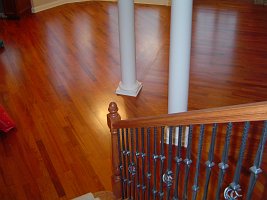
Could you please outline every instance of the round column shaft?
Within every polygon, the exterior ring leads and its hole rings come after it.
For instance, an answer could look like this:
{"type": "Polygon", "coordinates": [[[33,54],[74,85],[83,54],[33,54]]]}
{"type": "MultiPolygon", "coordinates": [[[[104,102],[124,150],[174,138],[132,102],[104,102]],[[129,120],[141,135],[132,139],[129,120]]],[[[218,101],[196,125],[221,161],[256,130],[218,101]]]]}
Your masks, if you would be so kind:
{"type": "Polygon", "coordinates": [[[130,96],[137,96],[142,86],[136,79],[136,65],[135,61],[136,57],[135,52],[136,54],[135,43],[135,39],[134,16],[134,0],[118,0],[119,20],[119,31],[120,53],[121,76],[121,83],[120,81],[119,86],[116,91],[117,94],[125,95],[130,96]]]}
{"type": "Polygon", "coordinates": [[[193,0],[172,0],[171,15],[171,30],[170,43],[169,74],[168,97],[168,113],[175,113],[187,111],[188,103],[189,80],[190,62],[191,39],[192,15],[193,0]]]}

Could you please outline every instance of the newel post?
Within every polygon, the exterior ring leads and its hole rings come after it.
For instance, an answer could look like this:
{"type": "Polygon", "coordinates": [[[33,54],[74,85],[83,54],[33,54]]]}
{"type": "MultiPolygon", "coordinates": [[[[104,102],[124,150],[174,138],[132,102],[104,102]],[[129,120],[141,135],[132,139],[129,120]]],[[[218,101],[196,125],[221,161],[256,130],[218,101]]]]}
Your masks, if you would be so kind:
{"type": "Polygon", "coordinates": [[[121,182],[119,165],[119,161],[118,142],[118,135],[117,137],[118,132],[116,128],[115,130],[112,126],[113,123],[121,120],[121,118],[119,114],[118,113],[118,108],[116,103],[115,102],[111,102],[109,105],[108,112],[109,110],[109,114],[107,114],[107,123],[110,129],[111,135],[112,155],[112,187],[113,193],[116,197],[117,199],[121,198],[122,191],[121,190],[121,182]]]}

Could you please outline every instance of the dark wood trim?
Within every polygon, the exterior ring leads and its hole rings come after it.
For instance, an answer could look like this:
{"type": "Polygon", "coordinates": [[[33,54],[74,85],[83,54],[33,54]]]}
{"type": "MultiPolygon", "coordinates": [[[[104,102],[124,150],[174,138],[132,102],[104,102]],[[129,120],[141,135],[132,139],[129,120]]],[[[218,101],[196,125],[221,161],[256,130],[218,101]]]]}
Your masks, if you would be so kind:
{"type": "Polygon", "coordinates": [[[5,16],[9,19],[19,19],[22,15],[31,13],[31,1],[29,0],[3,0],[3,8],[5,16]]]}
{"type": "Polygon", "coordinates": [[[110,129],[111,134],[112,156],[112,187],[113,193],[117,199],[120,199],[121,197],[122,192],[121,189],[121,182],[119,160],[118,144],[117,129],[113,128],[113,124],[120,121],[121,119],[120,115],[118,113],[118,108],[116,104],[117,103],[111,102],[108,109],[109,113],[107,116],[107,123],[110,129]]]}

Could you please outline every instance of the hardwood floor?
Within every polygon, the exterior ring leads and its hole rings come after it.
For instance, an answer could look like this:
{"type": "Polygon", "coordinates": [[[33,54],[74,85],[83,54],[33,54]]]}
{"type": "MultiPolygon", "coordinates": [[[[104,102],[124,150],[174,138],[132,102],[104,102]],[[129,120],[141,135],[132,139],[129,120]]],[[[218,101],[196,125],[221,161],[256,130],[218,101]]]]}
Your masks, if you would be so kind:
{"type": "MultiPolygon", "coordinates": [[[[8,134],[2,134],[0,140],[0,200],[19,199],[70,199],[85,193],[111,189],[110,135],[106,122],[107,107],[110,101],[117,101],[122,118],[137,117],[167,113],[167,91],[170,7],[136,5],[136,24],[137,76],[144,86],[138,98],[118,96],[114,93],[120,80],[117,10],[116,4],[104,2],[88,2],[65,5],[25,17],[18,21],[0,20],[0,38],[5,41],[5,49],[0,52],[0,102],[15,120],[17,129],[8,134]]],[[[190,79],[189,110],[252,102],[267,100],[267,11],[267,7],[257,6],[248,1],[212,0],[194,0],[192,53],[190,79]]]]}

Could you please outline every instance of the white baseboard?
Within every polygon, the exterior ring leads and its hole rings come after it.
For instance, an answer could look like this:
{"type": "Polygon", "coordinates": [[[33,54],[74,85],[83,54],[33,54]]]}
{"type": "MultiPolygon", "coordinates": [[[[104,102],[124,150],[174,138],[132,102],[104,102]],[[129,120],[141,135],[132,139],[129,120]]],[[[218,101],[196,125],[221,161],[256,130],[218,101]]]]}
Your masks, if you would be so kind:
{"type": "Polygon", "coordinates": [[[62,5],[63,3],[63,1],[62,0],[58,0],[50,3],[48,3],[38,6],[36,6],[32,7],[32,13],[35,13],[45,10],[58,6],[62,5]]]}
{"type": "Polygon", "coordinates": [[[89,1],[91,0],[57,0],[53,2],[52,2],[37,6],[33,7],[32,8],[32,13],[36,13],[42,11],[52,8],[66,4],[71,3],[84,2],[89,1]]]}
{"type": "Polygon", "coordinates": [[[166,6],[169,5],[167,6],[171,5],[171,0],[135,0],[135,3],[145,4],[156,5],[164,5],[166,6]]]}
{"type": "MultiPolygon", "coordinates": [[[[42,11],[59,6],[69,3],[83,2],[90,1],[92,0],[54,0],[56,1],[45,4],[37,6],[32,7],[32,13],[36,13],[42,11]]],[[[135,0],[135,3],[145,4],[162,5],[169,5],[171,4],[171,0],[135,0]]],[[[108,1],[115,2],[118,0],[98,0],[101,1],[108,1]]]]}

